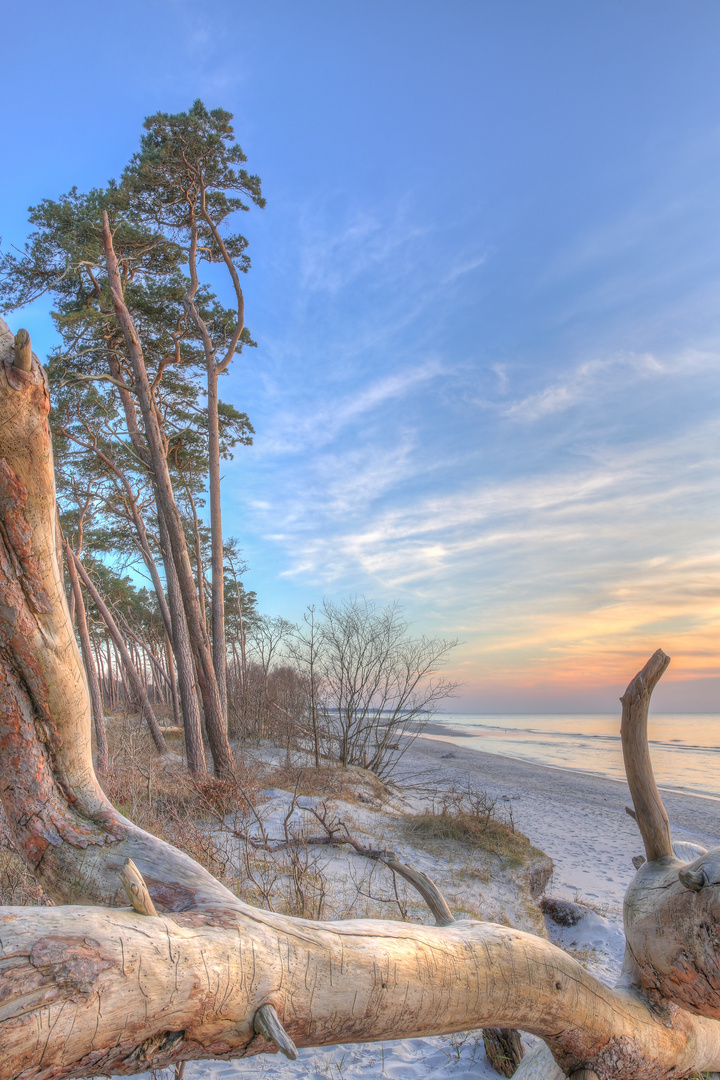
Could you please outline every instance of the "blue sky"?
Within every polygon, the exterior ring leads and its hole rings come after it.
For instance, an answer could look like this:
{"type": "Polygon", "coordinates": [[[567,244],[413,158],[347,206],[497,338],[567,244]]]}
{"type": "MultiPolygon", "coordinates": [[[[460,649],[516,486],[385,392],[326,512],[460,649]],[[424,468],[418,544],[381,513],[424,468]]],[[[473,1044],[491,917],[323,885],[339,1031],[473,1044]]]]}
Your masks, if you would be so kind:
{"type": "MultiPolygon", "coordinates": [[[[246,282],[247,322],[260,347],[247,353],[222,383],[222,396],[250,413],[258,438],[225,469],[225,530],[239,538],[252,568],[247,579],[268,612],[297,619],[307,602],[361,592],[379,601],[400,600],[417,630],[461,639],[454,665],[465,686],[458,707],[486,711],[613,710],[623,686],[658,645],[674,656],[657,704],[668,709],[719,711],[720,305],[720,7],[714,2],[483,2],[479,0],[210,3],[126,3],[119,9],[41,3],[6,12],[0,231],[4,244],[23,243],[28,205],[76,185],[84,189],[118,175],[137,144],[145,114],[186,109],[196,97],[234,112],[238,138],[263,183],[268,207],[243,219],[254,267],[246,282]]],[[[28,326],[40,356],[53,342],[47,310],[40,304],[8,321],[28,326]]]]}

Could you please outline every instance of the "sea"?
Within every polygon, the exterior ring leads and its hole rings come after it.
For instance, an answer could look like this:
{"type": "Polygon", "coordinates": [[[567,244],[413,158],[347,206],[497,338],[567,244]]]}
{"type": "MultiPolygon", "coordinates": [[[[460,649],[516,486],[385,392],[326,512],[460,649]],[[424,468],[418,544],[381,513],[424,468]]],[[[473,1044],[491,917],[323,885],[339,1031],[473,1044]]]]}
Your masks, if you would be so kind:
{"type": "MultiPolygon", "coordinates": [[[[427,729],[427,736],[446,742],[548,766],[587,772],[613,779],[625,779],[619,729],[619,715],[585,714],[499,715],[452,713],[436,713],[427,729]]],[[[661,788],[720,799],[720,714],[650,714],[649,745],[656,781],[661,788]]]]}

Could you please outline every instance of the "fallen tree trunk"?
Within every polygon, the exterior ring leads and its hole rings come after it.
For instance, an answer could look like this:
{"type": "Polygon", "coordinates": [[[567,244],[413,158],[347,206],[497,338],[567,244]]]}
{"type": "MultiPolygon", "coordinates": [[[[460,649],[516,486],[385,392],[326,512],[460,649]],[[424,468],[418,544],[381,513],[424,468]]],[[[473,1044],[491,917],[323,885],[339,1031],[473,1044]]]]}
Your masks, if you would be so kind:
{"type": "Polygon", "coordinates": [[[101,1073],[127,1075],[189,1059],[242,1057],[279,1048],[292,1057],[296,1046],[402,1038],[484,1027],[519,1028],[543,1037],[546,1049],[525,1055],[516,1076],[536,1077],[589,1070],[602,1080],[660,1080],[720,1069],[720,1028],[715,967],[717,852],[685,865],[669,849],[642,746],[650,692],[667,660],[658,652],[627,690],[623,727],[633,798],[648,858],[629,889],[628,956],[618,987],[605,987],[564,952],[542,939],[509,928],[467,920],[434,927],[370,920],[322,924],[265,912],[243,904],[192,859],[133,825],[114,810],[99,787],[92,766],[88,693],[65,599],[56,543],[54,490],[46,382],[36,358],[27,368],[23,341],[16,355],[11,334],[0,326],[0,794],[19,849],[49,895],[69,908],[0,908],[0,1057],[3,1080],[64,1080],[101,1073]],[[658,912],[668,933],[657,932],[658,912]]]}
{"type": "Polygon", "coordinates": [[[494,1025],[519,1028],[545,1036],[567,1070],[592,1060],[599,1075],[638,1078],[716,1069],[720,1063],[720,1033],[717,1022],[682,1012],[670,1023],[632,993],[602,986],[567,954],[540,938],[488,923],[455,923],[443,928],[367,920],[332,924],[312,923],[255,910],[187,912],[153,918],[129,911],[75,907],[4,910],[0,918],[4,957],[0,969],[0,1045],[5,1077],[30,1076],[46,1080],[103,1072],[125,1075],[187,1059],[243,1057],[273,1048],[254,1032],[254,1016],[261,1006],[272,1004],[287,1034],[297,1046],[415,1037],[494,1025]]]}

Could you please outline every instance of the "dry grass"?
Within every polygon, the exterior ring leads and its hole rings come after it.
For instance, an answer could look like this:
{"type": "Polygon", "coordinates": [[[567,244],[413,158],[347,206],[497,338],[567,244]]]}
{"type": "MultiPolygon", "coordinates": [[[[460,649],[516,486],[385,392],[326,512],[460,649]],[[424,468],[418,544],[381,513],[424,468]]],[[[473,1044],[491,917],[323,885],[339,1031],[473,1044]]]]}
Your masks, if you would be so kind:
{"type": "Polygon", "coordinates": [[[341,800],[352,803],[381,804],[387,795],[387,790],[380,780],[367,770],[352,767],[344,768],[340,766],[292,766],[277,764],[258,763],[256,771],[261,787],[276,787],[295,792],[299,795],[341,800]]]}
{"type": "Polygon", "coordinates": [[[599,950],[591,945],[578,945],[574,943],[563,947],[565,951],[580,963],[582,967],[587,969],[592,965],[598,962],[601,956],[599,950]]]}
{"type": "MultiPolygon", "coordinates": [[[[237,756],[233,781],[221,781],[210,775],[196,781],[190,777],[182,761],[159,757],[144,726],[133,717],[116,716],[108,719],[109,770],[100,781],[107,796],[118,811],[145,830],[186,852],[244,901],[284,913],[319,919],[326,914],[328,884],[323,872],[324,861],[301,843],[283,852],[271,853],[259,849],[247,840],[251,833],[262,835],[263,806],[266,800],[262,788],[278,787],[298,793],[357,802],[381,801],[384,789],[378,781],[357,770],[322,767],[292,768],[245,761],[237,756]]],[[[34,905],[51,903],[17,854],[0,807],[0,905],[34,905]]]]}
{"type": "Polygon", "coordinates": [[[230,834],[245,832],[263,800],[258,780],[241,759],[236,760],[234,781],[222,781],[210,775],[194,781],[183,764],[157,756],[147,731],[134,721],[117,720],[108,730],[110,749],[108,775],[99,779],[105,793],[116,808],[141,828],[186,852],[241,898],[253,900],[253,890],[247,890],[246,874],[240,868],[234,845],[229,844],[224,834],[225,822],[230,834]]]}
{"type": "Polygon", "coordinates": [[[0,906],[26,906],[51,905],[52,901],[45,895],[41,887],[18,854],[11,836],[3,810],[0,803],[0,906]]]}
{"type": "MultiPolygon", "coordinates": [[[[352,768],[274,765],[237,758],[234,779],[222,782],[209,775],[195,782],[178,756],[158,757],[146,729],[132,718],[116,717],[108,725],[110,749],[108,775],[100,781],[111,803],[140,827],[188,853],[237,896],[251,904],[279,912],[313,918],[330,918],[399,915],[404,919],[424,918],[424,907],[415,894],[374,863],[351,870],[349,879],[338,892],[337,881],[331,886],[324,870],[330,854],[304,843],[305,825],[291,825],[286,850],[270,850],[283,835],[268,837],[265,822],[272,808],[277,833],[277,803],[268,803],[262,789],[276,788],[316,798],[382,806],[388,794],[384,785],[366,771],[352,768]],[[265,848],[256,841],[264,836],[268,841],[265,848]]],[[[411,842],[459,841],[470,857],[478,848],[502,858],[506,866],[524,864],[535,851],[524,836],[496,815],[494,807],[483,794],[450,792],[420,813],[404,817],[403,825],[411,842]]],[[[50,902],[15,853],[6,827],[0,817],[0,903],[34,905],[50,902]]],[[[473,872],[484,881],[492,876],[487,860],[473,872]]],[[[309,822],[307,827],[317,833],[317,823],[309,822]]]]}
{"type": "Polygon", "coordinates": [[[278,766],[246,760],[236,755],[234,779],[225,782],[210,776],[194,781],[180,762],[161,758],[155,753],[148,734],[137,723],[121,720],[112,725],[110,732],[110,768],[101,785],[115,807],[142,828],[186,852],[240,898],[249,903],[286,914],[316,919],[327,917],[328,883],[323,871],[325,859],[307,846],[293,825],[287,837],[295,841],[282,851],[266,850],[262,845],[264,836],[270,849],[282,837],[268,837],[264,821],[265,788],[280,788],[301,794],[358,800],[369,786],[368,780],[347,769],[278,766]]]}
{"type": "Polygon", "coordinates": [[[412,841],[452,840],[497,856],[508,866],[521,866],[542,853],[530,843],[527,837],[515,828],[511,818],[503,819],[497,814],[495,801],[489,798],[486,793],[469,788],[462,793],[454,789],[439,796],[429,807],[417,813],[404,816],[404,823],[408,838],[412,841]]]}

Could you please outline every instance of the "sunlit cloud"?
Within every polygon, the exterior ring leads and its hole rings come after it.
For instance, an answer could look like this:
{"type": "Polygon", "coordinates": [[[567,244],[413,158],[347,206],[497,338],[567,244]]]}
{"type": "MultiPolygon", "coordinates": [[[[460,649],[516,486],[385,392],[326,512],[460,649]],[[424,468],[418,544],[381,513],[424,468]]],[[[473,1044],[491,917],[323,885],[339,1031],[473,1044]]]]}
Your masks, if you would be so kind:
{"type": "Polygon", "coordinates": [[[704,678],[718,674],[718,660],[707,647],[707,637],[720,620],[720,548],[707,542],[713,528],[720,535],[720,471],[716,466],[720,440],[714,424],[706,424],[676,437],[604,451],[594,463],[578,463],[574,468],[463,487],[455,483],[443,494],[401,495],[419,466],[414,441],[364,460],[361,450],[341,456],[324,455],[317,474],[328,478],[303,508],[297,501],[284,519],[286,531],[277,540],[289,554],[284,578],[315,582],[318,591],[364,590],[368,595],[398,596],[411,612],[423,611],[440,633],[460,635],[464,643],[457,655],[457,673],[472,668],[472,685],[549,686],[568,689],[581,675],[591,685],[612,684],[627,673],[628,658],[661,644],[677,657],[671,678],[704,678]]]}

